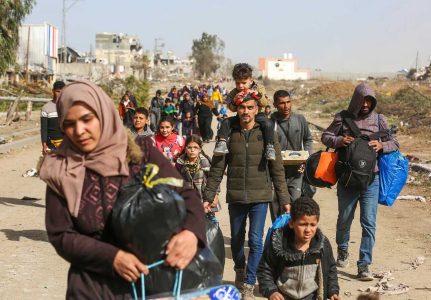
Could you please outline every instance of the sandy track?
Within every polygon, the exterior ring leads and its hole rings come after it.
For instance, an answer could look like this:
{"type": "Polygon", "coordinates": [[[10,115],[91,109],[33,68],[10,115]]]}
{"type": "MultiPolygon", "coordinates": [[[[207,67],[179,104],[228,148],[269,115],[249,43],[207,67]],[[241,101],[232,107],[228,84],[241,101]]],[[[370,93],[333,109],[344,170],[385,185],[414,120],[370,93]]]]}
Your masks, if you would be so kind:
{"type": "MultiPolygon", "coordinates": [[[[47,240],[44,228],[44,197],[45,185],[37,178],[22,178],[22,173],[35,166],[40,152],[40,146],[38,142],[22,150],[15,151],[8,155],[0,155],[0,247],[2,254],[0,258],[0,299],[64,299],[68,264],[58,256],[47,240]],[[24,196],[42,198],[38,201],[29,201],[19,200],[24,196]]],[[[379,207],[378,220],[377,241],[374,253],[374,263],[371,270],[378,271],[394,270],[394,283],[403,283],[411,287],[407,294],[389,297],[393,299],[431,299],[431,208],[429,203],[397,202],[394,208],[379,207]],[[409,263],[419,256],[426,256],[425,263],[415,270],[409,270],[409,263]]],[[[355,262],[357,258],[361,232],[357,214],[352,229],[351,248],[352,262],[350,267],[340,271],[341,296],[345,299],[355,299],[359,288],[365,288],[373,284],[360,282],[355,280],[356,271],[355,262]]],[[[321,207],[321,227],[330,240],[335,252],[335,226],[337,214],[337,206],[335,189],[320,189],[316,197],[321,207]]],[[[224,278],[228,283],[234,280],[233,264],[230,252],[229,239],[230,233],[227,206],[223,204],[223,209],[218,215],[222,230],[225,236],[227,255],[224,278]]],[[[204,145],[206,152],[211,154],[214,143],[204,145]]],[[[223,183],[221,199],[224,199],[225,183],[223,183]]],[[[382,299],[390,298],[383,295],[382,299]]],[[[266,225],[270,224],[268,217],[266,225]]]]}

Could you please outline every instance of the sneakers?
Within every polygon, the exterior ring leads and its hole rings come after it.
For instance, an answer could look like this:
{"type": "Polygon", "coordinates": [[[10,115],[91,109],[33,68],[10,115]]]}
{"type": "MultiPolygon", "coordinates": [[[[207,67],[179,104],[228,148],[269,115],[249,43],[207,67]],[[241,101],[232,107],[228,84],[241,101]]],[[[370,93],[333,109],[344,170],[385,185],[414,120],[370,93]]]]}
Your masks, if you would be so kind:
{"type": "Polygon", "coordinates": [[[368,265],[364,265],[362,266],[358,266],[358,270],[357,279],[361,281],[371,281],[374,279],[370,271],[369,270],[368,265]]]}
{"type": "Polygon", "coordinates": [[[215,156],[221,156],[229,153],[229,152],[226,141],[224,140],[218,140],[215,146],[214,153],[215,156]]]}
{"type": "Polygon", "coordinates": [[[272,144],[267,144],[265,148],[265,158],[268,160],[272,160],[272,161],[276,160],[276,155],[274,147],[272,144]]]}
{"type": "Polygon", "coordinates": [[[242,300],[255,300],[254,291],[254,285],[252,285],[244,283],[243,286],[243,288],[241,292],[242,300]]]}
{"type": "Polygon", "coordinates": [[[345,268],[348,267],[349,263],[349,254],[347,250],[343,250],[339,248],[338,247],[337,262],[337,266],[341,268],[345,268]]]}
{"type": "Polygon", "coordinates": [[[235,273],[235,285],[237,289],[238,289],[241,293],[244,285],[245,275],[245,269],[243,268],[239,268],[241,269],[234,269],[235,273]]]}

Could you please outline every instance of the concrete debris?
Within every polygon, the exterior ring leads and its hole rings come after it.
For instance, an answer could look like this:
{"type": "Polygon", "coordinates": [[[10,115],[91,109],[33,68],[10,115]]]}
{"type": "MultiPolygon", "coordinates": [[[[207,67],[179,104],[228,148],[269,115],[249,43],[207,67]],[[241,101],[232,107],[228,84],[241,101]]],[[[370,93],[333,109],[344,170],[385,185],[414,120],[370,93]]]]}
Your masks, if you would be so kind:
{"type": "Polygon", "coordinates": [[[426,202],[426,198],[422,196],[408,195],[401,195],[403,196],[399,196],[398,195],[397,200],[413,200],[423,202],[423,203],[426,202]]]}
{"type": "Polygon", "coordinates": [[[377,293],[383,295],[397,295],[407,293],[409,290],[409,286],[406,285],[401,283],[397,284],[398,285],[389,283],[389,281],[394,279],[391,272],[383,272],[380,274],[375,274],[375,277],[380,278],[379,282],[374,286],[358,290],[362,292],[375,293],[377,293]],[[382,277],[377,277],[377,276],[381,276],[382,277]]]}
{"type": "Polygon", "coordinates": [[[5,144],[7,142],[5,138],[0,136],[0,144],[5,144]]]}
{"type": "Polygon", "coordinates": [[[412,176],[409,176],[409,177],[406,182],[408,184],[414,183],[416,178],[412,176]]]}
{"type": "Polygon", "coordinates": [[[38,175],[38,173],[36,169],[34,168],[28,170],[21,176],[26,177],[37,177],[38,175]]]}
{"type": "Polygon", "coordinates": [[[411,169],[414,171],[418,172],[422,172],[431,173],[431,165],[427,164],[413,163],[411,165],[411,169]]]}
{"type": "Polygon", "coordinates": [[[425,257],[423,256],[418,256],[411,264],[410,270],[411,269],[416,269],[425,262],[425,257]]]}

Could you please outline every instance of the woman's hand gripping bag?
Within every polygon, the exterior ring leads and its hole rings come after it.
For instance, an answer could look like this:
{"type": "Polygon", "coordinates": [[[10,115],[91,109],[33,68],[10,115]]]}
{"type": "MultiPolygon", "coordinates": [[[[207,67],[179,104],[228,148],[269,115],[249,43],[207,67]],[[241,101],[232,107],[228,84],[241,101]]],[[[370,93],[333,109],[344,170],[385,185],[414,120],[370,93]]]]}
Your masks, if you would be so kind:
{"type": "MultiPolygon", "coordinates": [[[[186,208],[183,198],[169,186],[182,187],[183,181],[176,178],[158,178],[159,167],[148,163],[141,171],[129,184],[122,188],[113,209],[111,224],[116,240],[116,244],[121,248],[133,253],[145,264],[150,264],[165,259],[165,249],[171,237],[182,229],[186,214],[186,208]]],[[[184,271],[182,289],[186,290],[211,286],[220,284],[222,271],[218,260],[210,250],[206,248],[197,253],[195,257],[184,271]]],[[[163,265],[151,270],[145,281],[146,289],[149,295],[171,292],[174,285],[176,272],[173,268],[163,265]]]]}

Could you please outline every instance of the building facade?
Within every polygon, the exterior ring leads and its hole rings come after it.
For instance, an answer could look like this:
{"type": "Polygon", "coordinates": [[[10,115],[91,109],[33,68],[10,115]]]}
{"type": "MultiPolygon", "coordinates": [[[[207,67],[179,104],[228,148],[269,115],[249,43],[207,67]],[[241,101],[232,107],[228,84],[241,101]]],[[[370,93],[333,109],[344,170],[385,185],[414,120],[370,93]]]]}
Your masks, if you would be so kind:
{"type": "Polygon", "coordinates": [[[58,49],[58,30],[55,26],[46,23],[42,24],[26,24],[19,27],[19,45],[17,53],[17,61],[20,66],[22,71],[27,73],[31,77],[42,77],[46,76],[50,77],[55,75],[57,71],[58,49]]]}
{"type": "Polygon", "coordinates": [[[284,54],[282,58],[259,58],[259,70],[261,71],[262,77],[272,80],[306,80],[310,79],[311,74],[310,70],[304,69],[299,69],[298,65],[298,61],[290,54],[284,54]]]}

